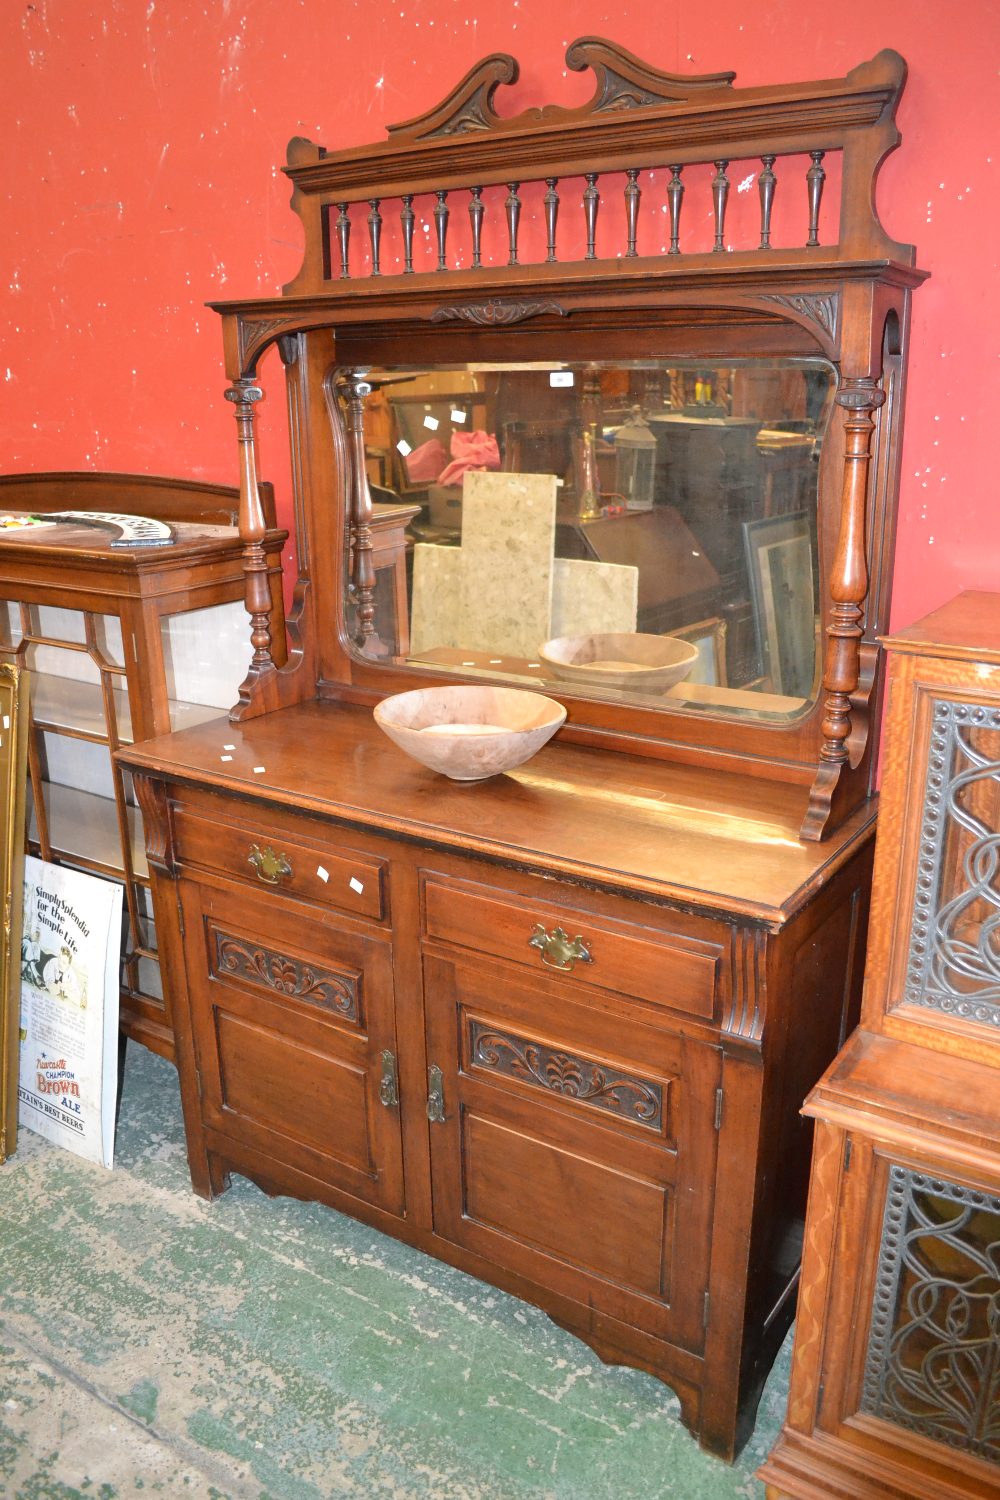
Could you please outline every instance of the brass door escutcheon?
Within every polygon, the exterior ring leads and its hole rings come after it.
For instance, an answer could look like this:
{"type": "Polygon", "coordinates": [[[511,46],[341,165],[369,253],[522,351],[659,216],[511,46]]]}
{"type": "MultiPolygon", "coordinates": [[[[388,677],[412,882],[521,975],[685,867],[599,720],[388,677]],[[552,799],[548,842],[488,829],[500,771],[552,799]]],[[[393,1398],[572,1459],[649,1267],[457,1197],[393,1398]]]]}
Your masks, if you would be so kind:
{"type": "Polygon", "coordinates": [[[433,1123],[444,1123],[446,1118],[445,1113],[443,1089],[443,1076],[441,1068],[435,1065],[428,1068],[428,1077],[429,1089],[426,1108],[427,1118],[433,1123]]]}
{"type": "Polygon", "coordinates": [[[398,1107],[399,1102],[397,1068],[394,1054],[388,1050],[383,1050],[380,1055],[381,1065],[381,1075],[379,1089],[379,1096],[381,1104],[388,1108],[398,1107]]]}
{"type": "Polygon", "coordinates": [[[572,970],[576,961],[591,963],[593,959],[580,934],[571,940],[563,929],[558,926],[550,933],[539,922],[528,939],[529,945],[539,949],[543,964],[550,968],[565,972],[572,970]]]}
{"type": "Polygon", "coordinates": [[[262,851],[258,845],[252,844],[247,861],[256,872],[258,879],[265,883],[276,885],[293,874],[292,867],[285,854],[278,854],[269,845],[262,851]]]}

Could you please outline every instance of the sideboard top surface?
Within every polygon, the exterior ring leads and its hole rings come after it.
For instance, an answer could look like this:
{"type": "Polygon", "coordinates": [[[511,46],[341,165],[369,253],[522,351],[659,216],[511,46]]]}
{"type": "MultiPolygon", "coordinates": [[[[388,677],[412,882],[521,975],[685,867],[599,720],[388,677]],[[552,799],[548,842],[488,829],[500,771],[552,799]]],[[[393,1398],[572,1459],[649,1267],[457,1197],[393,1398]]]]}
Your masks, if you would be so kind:
{"type": "Polygon", "coordinates": [[[798,838],[805,789],[553,741],[521,769],[482,783],[456,784],[411,761],[381,735],[366,708],[310,702],[237,725],[223,719],[126,749],[119,757],[128,765],[171,781],[218,788],[388,834],[551,870],[566,877],[771,923],[780,922],[801,906],[874,832],[874,802],[867,803],[821,846],[798,838]]]}
{"type": "Polygon", "coordinates": [[[1000,594],[980,591],[965,591],[907,627],[884,638],[884,643],[894,652],[966,659],[987,663],[1000,663],[1000,594]]]}

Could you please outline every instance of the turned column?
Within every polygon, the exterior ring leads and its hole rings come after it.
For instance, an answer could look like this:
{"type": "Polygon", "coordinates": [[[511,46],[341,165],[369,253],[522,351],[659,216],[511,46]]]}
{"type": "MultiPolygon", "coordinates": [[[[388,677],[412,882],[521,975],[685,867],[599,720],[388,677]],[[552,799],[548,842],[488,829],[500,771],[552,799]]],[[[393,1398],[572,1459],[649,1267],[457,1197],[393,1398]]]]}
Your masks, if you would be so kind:
{"type": "Polygon", "coordinates": [[[273,668],[271,622],[271,600],[266,553],[263,546],[267,525],[257,481],[256,450],[253,422],[253,405],[263,399],[263,392],[251,377],[237,379],[225,392],[225,398],[234,403],[238,435],[240,487],[239,533],[244,546],[243,560],[246,607],[251,619],[252,669],[273,668]]]}
{"type": "Polygon", "coordinates": [[[348,448],[349,489],[348,494],[352,555],[350,580],[357,610],[358,624],[355,643],[368,654],[379,654],[382,649],[374,624],[375,605],[374,600],[375,576],[371,530],[372,504],[366,469],[363,403],[373,388],[364,371],[355,371],[346,375],[339,388],[345,401],[348,448]]]}
{"type": "Polygon", "coordinates": [[[833,602],[827,640],[823,686],[825,694],[820,765],[837,766],[849,760],[848,738],[851,728],[851,695],[857,688],[860,675],[860,644],[863,634],[863,605],[868,589],[868,570],[866,552],[866,513],[874,413],[884,402],[885,394],[871,377],[846,378],[834,399],[848,414],[845,429],[845,460],[839,540],[831,574],[830,593],[833,602]]]}

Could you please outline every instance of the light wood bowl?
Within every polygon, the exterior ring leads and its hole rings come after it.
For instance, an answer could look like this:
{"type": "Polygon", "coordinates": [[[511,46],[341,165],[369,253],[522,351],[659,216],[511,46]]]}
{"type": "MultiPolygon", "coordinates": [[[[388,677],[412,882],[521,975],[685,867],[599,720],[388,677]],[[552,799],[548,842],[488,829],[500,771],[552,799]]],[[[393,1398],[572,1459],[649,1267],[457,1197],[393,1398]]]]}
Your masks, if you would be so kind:
{"type": "Polygon", "coordinates": [[[544,643],[538,653],[559,679],[623,690],[665,691],[683,679],[693,667],[698,657],[697,647],[673,636],[633,633],[596,634],[552,639],[544,643]]]}
{"type": "Polygon", "coordinates": [[[491,686],[443,686],[411,691],[389,697],[375,707],[374,718],[379,727],[404,752],[431,769],[459,781],[479,781],[515,768],[530,759],[566,720],[566,708],[551,698],[517,689],[491,686]]]}

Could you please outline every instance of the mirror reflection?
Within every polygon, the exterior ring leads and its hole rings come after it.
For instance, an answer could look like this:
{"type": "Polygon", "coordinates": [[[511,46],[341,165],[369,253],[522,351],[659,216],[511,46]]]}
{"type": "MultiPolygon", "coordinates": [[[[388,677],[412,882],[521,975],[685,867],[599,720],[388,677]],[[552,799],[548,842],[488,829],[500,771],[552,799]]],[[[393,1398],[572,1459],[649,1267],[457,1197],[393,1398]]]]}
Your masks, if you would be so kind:
{"type": "Polygon", "coordinates": [[[653,707],[685,705],[708,712],[786,719],[804,711],[817,692],[819,621],[817,486],[819,455],[835,392],[833,367],[818,358],[719,364],[654,362],[519,363],[370,371],[364,418],[366,465],[372,495],[376,633],[365,653],[480,680],[498,679],[653,707]]]}

